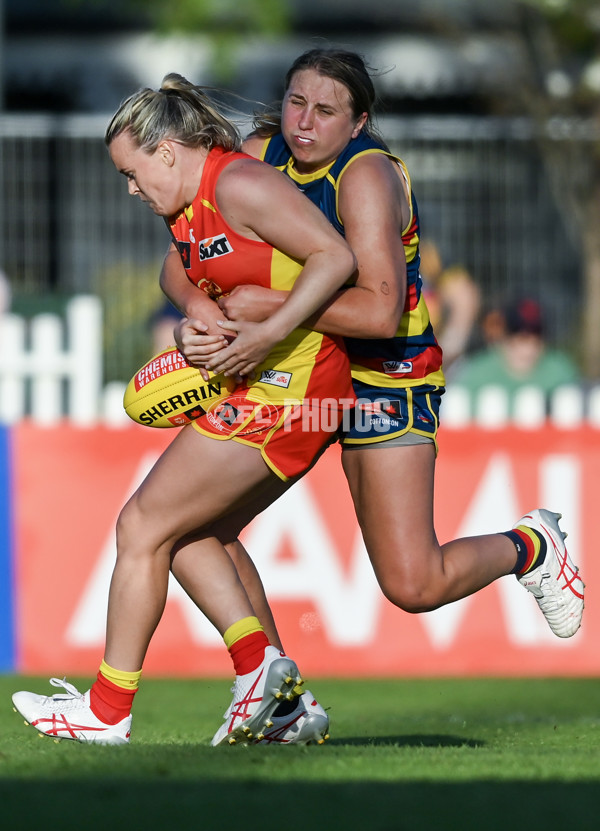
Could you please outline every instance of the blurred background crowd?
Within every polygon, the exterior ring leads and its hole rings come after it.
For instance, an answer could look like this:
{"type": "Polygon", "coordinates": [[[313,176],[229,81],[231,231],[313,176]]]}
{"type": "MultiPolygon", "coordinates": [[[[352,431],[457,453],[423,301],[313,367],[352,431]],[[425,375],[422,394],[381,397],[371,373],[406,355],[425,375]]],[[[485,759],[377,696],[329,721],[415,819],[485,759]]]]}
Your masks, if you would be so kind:
{"type": "Polygon", "coordinates": [[[169,70],[223,91],[239,113],[241,132],[248,132],[255,107],[281,98],[283,75],[292,58],[311,45],[330,44],[358,50],[372,68],[379,97],[379,127],[393,150],[409,165],[423,227],[422,270],[430,312],[445,353],[449,381],[476,390],[492,378],[511,391],[531,382],[547,392],[564,383],[595,384],[600,378],[600,8],[595,0],[392,0],[254,0],[72,0],[3,0],[0,4],[0,268],[0,312],[30,317],[44,310],[61,314],[72,296],[89,293],[101,299],[103,316],[103,380],[126,381],[140,364],[169,337],[174,310],[163,304],[156,277],[169,239],[159,220],[129,197],[119,177],[115,176],[103,143],[104,125],[121,100],[141,85],[157,86],[169,70]]]}

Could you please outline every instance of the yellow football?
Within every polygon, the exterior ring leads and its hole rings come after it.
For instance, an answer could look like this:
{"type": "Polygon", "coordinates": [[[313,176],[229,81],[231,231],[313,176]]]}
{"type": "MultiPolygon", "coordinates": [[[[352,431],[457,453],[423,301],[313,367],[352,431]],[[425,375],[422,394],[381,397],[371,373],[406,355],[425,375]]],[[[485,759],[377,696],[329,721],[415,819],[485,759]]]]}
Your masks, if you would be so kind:
{"type": "Polygon", "coordinates": [[[133,421],[146,426],[158,428],[180,427],[193,421],[233,390],[234,382],[221,374],[212,376],[208,381],[203,380],[200,370],[190,365],[177,348],[173,346],[162,351],[142,366],[131,379],[125,391],[123,403],[126,412],[133,421]]]}

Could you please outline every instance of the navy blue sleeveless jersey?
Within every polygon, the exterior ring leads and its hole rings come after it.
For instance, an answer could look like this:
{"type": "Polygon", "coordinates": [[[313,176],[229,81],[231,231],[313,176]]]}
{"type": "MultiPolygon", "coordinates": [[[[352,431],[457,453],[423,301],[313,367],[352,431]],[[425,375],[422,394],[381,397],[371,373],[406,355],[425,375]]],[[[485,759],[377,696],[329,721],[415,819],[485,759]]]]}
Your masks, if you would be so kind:
{"type": "Polygon", "coordinates": [[[389,339],[367,339],[345,338],[351,362],[352,375],[355,380],[379,388],[412,387],[423,384],[442,388],[445,382],[442,367],[442,353],[434,335],[422,290],[422,282],[419,272],[419,225],[418,208],[410,183],[410,178],[405,164],[372,138],[362,133],[350,141],[336,159],[328,166],[310,174],[302,174],[295,170],[291,152],[282,135],[278,133],[264,141],[260,158],[285,173],[322,211],[337,230],[344,236],[344,227],[338,211],[338,189],[345,170],[361,156],[374,153],[383,153],[399,165],[410,192],[410,220],[402,232],[407,268],[407,291],[404,311],[396,335],[389,339]]]}

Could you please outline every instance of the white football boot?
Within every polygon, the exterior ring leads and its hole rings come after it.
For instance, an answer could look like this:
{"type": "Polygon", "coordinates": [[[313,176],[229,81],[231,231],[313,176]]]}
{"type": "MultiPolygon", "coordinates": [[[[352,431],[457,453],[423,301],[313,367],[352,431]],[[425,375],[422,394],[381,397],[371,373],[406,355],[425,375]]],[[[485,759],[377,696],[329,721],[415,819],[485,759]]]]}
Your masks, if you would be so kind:
{"type": "Polygon", "coordinates": [[[267,724],[278,705],[285,700],[291,701],[295,697],[301,694],[303,681],[295,663],[275,647],[267,646],[263,661],[257,669],[244,675],[237,675],[232,689],[233,700],[225,715],[223,724],[216,733],[211,742],[212,747],[222,744],[250,744],[257,734],[264,733],[267,724]]]}
{"type": "Polygon", "coordinates": [[[74,686],[63,679],[51,678],[49,683],[56,687],[63,687],[65,692],[47,696],[24,691],[16,692],[12,697],[14,708],[32,726],[42,734],[58,739],[64,739],[101,744],[128,744],[130,739],[132,716],[130,715],[113,725],[107,724],[99,720],[89,708],[89,690],[82,694],[74,686]]]}
{"type": "Polygon", "coordinates": [[[273,715],[266,725],[266,729],[262,733],[258,733],[254,744],[287,744],[291,743],[307,745],[315,743],[322,744],[329,738],[329,719],[324,709],[316,700],[308,689],[299,698],[296,708],[286,715],[280,716],[273,715]]]}
{"type": "Polygon", "coordinates": [[[513,527],[523,525],[536,530],[544,537],[547,547],[545,559],[542,564],[523,575],[517,575],[518,582],[534,595],[541,610],[553,633],[562,638],[571,637],[580,628],[584,606],[584,584],[568,554],[564,541],[567,534],[560,529],[558,521],[562,516],[540,508],[531,512],[519,520],[513,527]]]}

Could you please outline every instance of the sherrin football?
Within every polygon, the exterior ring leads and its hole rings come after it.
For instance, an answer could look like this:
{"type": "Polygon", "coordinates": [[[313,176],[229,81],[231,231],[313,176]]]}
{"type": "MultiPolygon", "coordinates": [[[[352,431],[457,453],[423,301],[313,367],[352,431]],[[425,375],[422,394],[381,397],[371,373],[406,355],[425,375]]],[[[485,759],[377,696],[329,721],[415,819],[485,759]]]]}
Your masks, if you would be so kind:
{"type": "Polygon", "coordinates": [[[123,403],[126,412],[133,421],[150,427],[161,428],[179,427],[189,423],[199,417],[218,401],[228,395],[233,388],[234,382],[221,374],[212,376],[208,381],[203,380],[200,370],[190,365],[177,348],[173,346],[162,351],[142,366],[131,379],[125,391],[123,403]]]}

